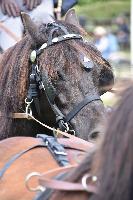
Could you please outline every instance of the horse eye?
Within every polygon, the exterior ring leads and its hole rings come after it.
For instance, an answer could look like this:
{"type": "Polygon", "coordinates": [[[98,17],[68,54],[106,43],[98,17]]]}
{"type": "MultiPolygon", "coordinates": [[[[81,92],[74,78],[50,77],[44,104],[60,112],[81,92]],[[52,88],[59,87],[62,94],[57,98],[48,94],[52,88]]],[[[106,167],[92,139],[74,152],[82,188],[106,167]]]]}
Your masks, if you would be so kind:
{"type": "Polygon", "coordinates": [[[80,60],[83,66],[86,71],[91,71],[94,65],[94,63],[87,57],[82,54],[80,56],[80,60]]]}

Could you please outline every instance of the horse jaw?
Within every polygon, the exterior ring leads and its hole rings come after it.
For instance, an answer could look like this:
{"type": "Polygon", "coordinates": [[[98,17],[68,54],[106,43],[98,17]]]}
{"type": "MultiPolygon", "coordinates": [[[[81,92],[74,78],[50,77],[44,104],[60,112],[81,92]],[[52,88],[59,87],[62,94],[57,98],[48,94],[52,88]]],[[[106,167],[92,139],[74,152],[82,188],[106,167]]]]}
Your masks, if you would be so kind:
{"type": "Polygon", "coordinates": [[[75,131],[79,137],[83,139],[88,141],[90,139],[94,137],[94,134],[96,134],[96,138],[101,132],[100,125],[102,122],[104,114],[104,107],[102,103],[103,102],[97,101],[93,102],[89,104],[80,111],[71,122],[75,130],[75,131]]]}
{"type": "MultiPolygon", "coordinates": [[[[82,101],[83,101],[86,95],[91,97],[93,95],[99,95],[98,92],[93,84],[91,76],[91,73],[87,80],[87,78],[88,74],[84,74],[87,72],[81,75],[78,75],[83,77],[78,84],[74,83],[73,85],[72,80],[67,81],[67,75],[64,77],[66,78],[65,83],[61,82],[59,88],[63,85],[61,92],[58,96],[60,102],[59,108],[63,108],[61,110],[64,115],[66,115],[76,106],[82,101]],[[88,81],[88,84],[84,84],[87,83],[88,81]],[[87,95],[86,93],[87,90],[87,95]]],[[[70,122],[78,137],[79,137],[85,140],[89,140],[90,134],[96,130],[97,128],[97,132],[101,132],[100,131],[97,127],[97,126],[103,118],[105,109],[103,104],[101,100],[97,100],[90,103],[80,110],[74,117],[70,122]]]]}

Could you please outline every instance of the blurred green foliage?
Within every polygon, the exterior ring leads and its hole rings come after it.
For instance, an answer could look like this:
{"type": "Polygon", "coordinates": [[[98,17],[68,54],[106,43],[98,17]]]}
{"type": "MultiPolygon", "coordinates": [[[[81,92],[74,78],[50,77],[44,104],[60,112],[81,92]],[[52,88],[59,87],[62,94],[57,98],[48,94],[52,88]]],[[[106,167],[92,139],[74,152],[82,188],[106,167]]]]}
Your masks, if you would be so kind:
{"type": "Polygon", "coordinates": [[[131,4],[130,0],[79,0],[78,3],[79,4],[75,7],[78,14],[84,16],[89,20],[97,20],[101,21],[106,19],[107,20],[114,18],[121,14],[125,14],[130,15],[130,8],[131,4]]]}

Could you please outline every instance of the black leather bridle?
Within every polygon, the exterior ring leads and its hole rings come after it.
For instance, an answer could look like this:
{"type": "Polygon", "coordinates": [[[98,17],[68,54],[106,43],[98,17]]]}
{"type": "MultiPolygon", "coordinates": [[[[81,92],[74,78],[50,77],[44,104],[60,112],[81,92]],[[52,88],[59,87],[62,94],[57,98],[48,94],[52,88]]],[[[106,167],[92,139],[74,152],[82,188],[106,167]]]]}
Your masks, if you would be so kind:
{"type": "MultiPolygon", "coordinates": [[[[60,110],[56,104],[54,100],[56,95],[56,91],[54,87],[50,81],[47,75],[48,74],[43,74],[43,76],[42,76],[38,66],[37,63],[37,57],[48,47],[67,40],[76,39],[82,39],[82,36],[77,34],[69,34],[69,33],[66,28],[62,25],[56,24],[55,22],[47,25],[47,26],[51,28],[51,30],[47,43],[44,43],[38,50],[34,50],[31,52],[30,59],[32,66],[32,67],[29,80],[29,87],[26,99],[25,98],[26,108],[26,113],[28,113],[32,114],[31,103],[33,102],[38,113],[38,114],[42,111],[40,111],[38,95],[39,90],[43,90],[46,99],[49,106],[52,110],[55,115],[56,121],[57,124],[61,131],[64,131],[69,132],[70,130],[68,124],[82,108],[93,101],[100,100],[101,100],[99,95],[86,96],[81,102],[77,105],[65,116],[63,114],[60,110]],[[53,33],[60,28],[65,34],[58,37],[53,38],[53,33]]],[[[88,59],[81,53],[82,64],[83,64],[86,71],[90,70],[93,66],[93,62],[88,59]]]]}

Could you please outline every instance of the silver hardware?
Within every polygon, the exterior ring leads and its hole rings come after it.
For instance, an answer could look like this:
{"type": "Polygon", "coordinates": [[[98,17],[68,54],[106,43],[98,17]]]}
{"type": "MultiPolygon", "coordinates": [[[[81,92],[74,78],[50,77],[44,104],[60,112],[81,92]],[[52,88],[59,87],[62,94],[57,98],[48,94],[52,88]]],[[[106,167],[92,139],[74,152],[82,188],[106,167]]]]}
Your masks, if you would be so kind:
{"type": "Polygon", "coordinates": [[[77,36],[74,34],[66,34],[68,35],[64,35],[63,38],[69,38],[77,36]]]}
{"type": "Polygon", "coordinates": [[[52,41],[53,42],[55,43],[58,42],[58,38],[53,38],[52,41]]]}
{"type": "Polygon", "coordinates": [[[90,59],[85,56],[84,57],[83,61],[86,62],[90,62],[90,59]]]}
{"type": "Polygon", "coordinates": [[[82,178],[82,186],[86,189],[84,190],[89,191],[88,188],[87,180],[91,178],[92,176],[89,174],[85,174],[82,178]]]}
{"type": "Polygon", "coordinates": [[[64,124],[66,128],[65,132],[67,132],[71,129],[69,129],[69,125],[66,123],[64,123],[64,124]]]}
{"type": "Polygon", "coordinates": [[[62,155],[67,156],[67,153],[58,151],[56,150],[54,150],[54,153],[58,155],[62,155]]]}
{"type": "Polygon", "coordinates": [[[25,100],[26,105],[27,104],[31,104],[33,102],[33,98],[31,101],[27,101],[27,97],[25,100]]]}
{"type": "Polygon", "coordinates": [[[27,101],[27,97],[25,100],[26,105],[27,104],[25,112],[28,116],[29,113],[32,117],[32,113],[31,106],[30,106],[33,101],[33,98],[31,101],[27,101]]]}
{"type": "Polygon", "coordinates": [[[25,183],[25,185],[28,190],[33,192],[38,191],[44,192],[46,189],[46,188],[40,185],[39,185],[36,187],[30,187],[29,184],[29,180],[32,178],[30,177],[39,176],[40,178],[41,174],[37,172],[33,172],[29,174],[26,176],[25,183]]]}
{"type": "Polygon", "coordinates": [[[92,181],[95,182],[98,180],[97,176],[92,176],[92,181]]]}
{"type": "Polygon", "coordinates": [[[85,174],[82,178],[82,185],[85,189],[85,190],[89,192],[87,181],[89,179],[94,182],[98,181],[97,180],[97,176],[93,176],[90,174],[85,174]]]}
{"type": "Polygon", "coordinates": [[[38,73],[40,73],[40,71],[38,65],[36,65],[35,68],[38,73]]]}
{"type": "Polygon", "coordinates": [[[35,78],[35,74],[31,73],[30,76],[30,77],[34,76],[35,78]]]}
{"type": "Polygon", "coordinates": [[[39,88],[40,89],[46,90],[45,89],[45,87],[42,81],[41,82],[39,88]]]}
{"type": "Polygon", "coordinates": [[[40,48],[39,50],[45,49],[47,47],[47,43],[44,43],[40,48]]]}

